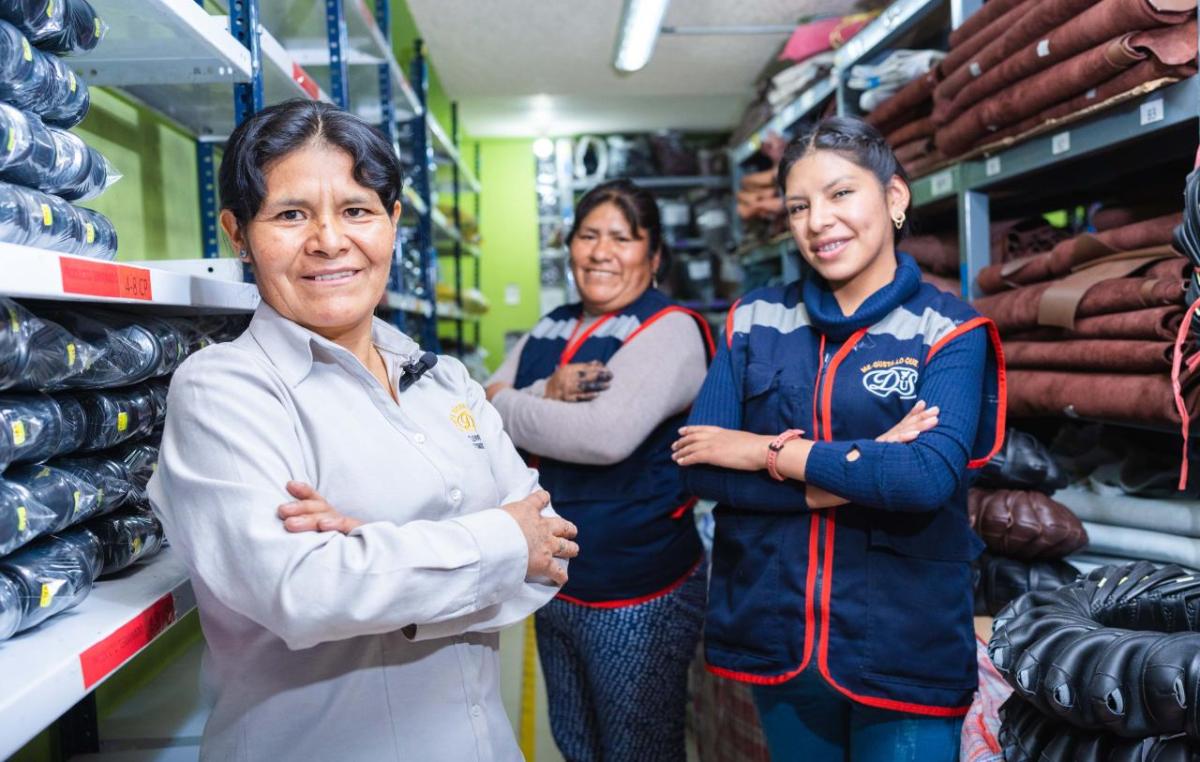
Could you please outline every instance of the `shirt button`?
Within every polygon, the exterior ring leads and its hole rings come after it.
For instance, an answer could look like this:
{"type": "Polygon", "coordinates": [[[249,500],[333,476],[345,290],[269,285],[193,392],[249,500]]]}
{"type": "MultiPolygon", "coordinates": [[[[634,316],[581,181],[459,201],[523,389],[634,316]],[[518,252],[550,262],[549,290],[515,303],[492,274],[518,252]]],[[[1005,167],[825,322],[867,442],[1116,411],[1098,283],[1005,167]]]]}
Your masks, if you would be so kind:
{"type": "Polygon", "coordinates": [[[481,707],[477,705],[473,705],[471,708],[471,715],[477,718],[482,715],[482,711],[481,707]]]}
{"type": "Polygon", "coordinates": [[[457,502],[461,500],[463,495],[460,489],[452,489],[449,494],[450,497],[453,502],[457,502]]]}
{"type": "Polygon", "coordinates": [[[416,444],[424,444],[426,440],[426,435],[419,433],[414,435],[413,439],[416,444]]]}

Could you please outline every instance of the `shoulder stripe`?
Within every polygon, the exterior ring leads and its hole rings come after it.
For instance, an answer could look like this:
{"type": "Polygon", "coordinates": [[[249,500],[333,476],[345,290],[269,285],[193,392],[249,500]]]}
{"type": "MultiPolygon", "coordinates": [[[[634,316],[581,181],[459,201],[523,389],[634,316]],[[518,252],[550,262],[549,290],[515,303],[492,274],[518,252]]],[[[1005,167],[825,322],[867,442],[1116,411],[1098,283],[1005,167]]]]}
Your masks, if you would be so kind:
{"type": "Polygon", "coordinates": [[[955,330],[960,323],[931,308],[927,308],[919,315],[915,314],[907,309],[900,307],[891,312],[882,320],[870,327],[868,333],[875,335],[886,334],[901,340],[908,340],[920,336],[927,345],[934,345],[943,337],[955,330]]]}
{"type": "Polygon", "coordinates": [[[737,306],[727,324],[732,327],[732,333],[748,334],[753,327],[763,327],[772,328],[784,334],[809,326],[811,322],[807,311],[803,303],[791,308],[779,303],[757,301],[737,306]]]}
{"type": "Polygon", "coordinates": [[[531,337],[537,339],[561,339],[566,340],[570,338],[578,324],[578,319],[557,320],[547,317],[539,321],[530,332],[531,337]]]}

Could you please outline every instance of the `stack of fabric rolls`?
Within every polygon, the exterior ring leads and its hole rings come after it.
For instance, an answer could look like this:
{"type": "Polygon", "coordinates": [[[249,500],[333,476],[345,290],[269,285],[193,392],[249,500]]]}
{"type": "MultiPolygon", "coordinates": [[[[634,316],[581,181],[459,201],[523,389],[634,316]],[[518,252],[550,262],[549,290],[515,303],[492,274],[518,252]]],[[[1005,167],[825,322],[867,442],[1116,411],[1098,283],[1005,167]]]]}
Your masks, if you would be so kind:
{"type": "Polygon", "coordinates": [[[1004,145],[1195,74],[1197,50],[1196,0],[991,0],[950,36],[951,49],[940,67],[941,80],[934,89],[932,119],[936,127],[935,144],[940,155],[950,158],[1004,145]]]}
{"type": "MultiPolygon", "coordinates": [[[[920,176],[946,160],[934,144],[935,126],[932,120],[933,94],[939,78],[939,58],[926,51],[927,55],[915,60],[926,65],[923,72],[920,67],[907,70],[913,77],[890,97],[883,100],[866,113],[864,119],[883,134],[910,176],[920,176]]],[[[921,51],[903,51],[909,53],[917,53],[921,51]]]]}
{"type": "MultiPolygon", "coordinates": [[[[1182,215],[1170,214],[1067,239],[1048,252],[988,266],[979,275],[978,286],[986,295],[974,301],[978,310],[995,321],[1003,337],[1008,370],[1009,413],[1015,417],[1072,415],[1141,425],[1181,424],[1171,377],[1174,342],[1184,314],[1184,282],[1190,268],[1188,260],[1172,247],[1172,234],[1182,215]]],[[[1191,410],[1200,399],[1200,386],[1194,376],[1183,379],[1181,394],[1191,410]]]]}

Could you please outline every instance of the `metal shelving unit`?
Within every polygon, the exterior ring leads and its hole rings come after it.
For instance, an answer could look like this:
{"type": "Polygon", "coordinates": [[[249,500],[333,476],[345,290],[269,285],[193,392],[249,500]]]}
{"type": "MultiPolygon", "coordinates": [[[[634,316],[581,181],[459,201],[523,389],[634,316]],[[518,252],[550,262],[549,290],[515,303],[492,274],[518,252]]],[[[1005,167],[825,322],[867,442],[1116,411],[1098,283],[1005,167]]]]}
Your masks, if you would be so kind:
{"type": "Polygon", "coordinates": [[[169,548],[143,564],[133,574],[97,582],[90,596],[68,614],[6,641],[0,651],[0,671],[5,677],[5,689],[0,697],[0,714],[6,720],[0,724],[0,758],[8,758],[39,733],[47,724],[87,699],[93,690],[196,606],[195,598],[183,563],[169,548]]]}

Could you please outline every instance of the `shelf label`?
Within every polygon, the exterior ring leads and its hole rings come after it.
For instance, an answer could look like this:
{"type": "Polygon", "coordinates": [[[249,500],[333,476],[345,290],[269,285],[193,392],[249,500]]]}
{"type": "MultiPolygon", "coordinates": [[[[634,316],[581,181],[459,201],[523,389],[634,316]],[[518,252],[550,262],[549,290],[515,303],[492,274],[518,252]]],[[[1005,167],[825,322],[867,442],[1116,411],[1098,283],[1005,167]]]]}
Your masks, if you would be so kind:
{"type": "Polygon", "coordinates": [[[299,64],[293,62],[292,76],[297,85],[309,95],[314,101],[320,98],[320,92],[318,84],[313,80],[299,64]]]}
{"type": "Polygon", "coordinates": [[[1056,134],[1052,137],[1051,144],[1052,155],[1058,155],[1069,151],[1071,147],[1070,131],[1056,134]]]}
{"type": "Polygon", "coordinates": [[[61,258],[60,265],[63,291],[68,294],[153,301],[151,272],[145,268],[113,264],[106,262],[61,258]]]}
{"type": "Polygon", "coordinates": [[[84,690],[88,690],[105,678],[152,641],[175,621],[175,607],[172,595],[167,594],[110,635],[89,648],[80,655],[84,690]]]}
{"type": "Polygon", "coordinates": [[[1157,98],[1141,105],[1140,110],[1140,125],[1144,126],[1161,121],[1165,118],[1165,110],[1162,98],[1157,98]]]}
{"type": "Polygon", "coordinates": [[[954,181],[952,172],[949,170],[945,170],[936,174],[931,177],[931,191],[932,195],[937,196],[945,195],[951,193],[954,188],[954,181]]]}
{"type": "Polygon", "coordinates": [[[26,440],[26,428],[23,420],[18,419],[12,422],[11,427],[13,445],[20,446],[24,444],[26,440]]]}
{"type": "Polygon", "coordinates": [[[987,177],[992,177],[1002,173],[1002,162],[1000,156],[995,156],[987,159],[985,166],[985,173],[987,177]]]}

